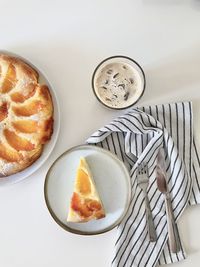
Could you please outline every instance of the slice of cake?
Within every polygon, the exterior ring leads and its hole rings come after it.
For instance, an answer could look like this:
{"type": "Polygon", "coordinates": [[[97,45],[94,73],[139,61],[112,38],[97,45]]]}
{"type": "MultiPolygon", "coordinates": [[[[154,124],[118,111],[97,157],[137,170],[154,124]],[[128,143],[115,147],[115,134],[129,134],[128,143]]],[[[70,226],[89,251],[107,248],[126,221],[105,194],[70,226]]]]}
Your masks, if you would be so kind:
{"type": "Polygon", "coordinates": [[[70,204],[67,221],[70,222],[87,222],[94,219],[99,219],[105,217],[105,212],[101,201],[99,196],[90,170],[85,158],[81,158],[80,161],[77,171],[75,182],[74,189],[70,204]]]}

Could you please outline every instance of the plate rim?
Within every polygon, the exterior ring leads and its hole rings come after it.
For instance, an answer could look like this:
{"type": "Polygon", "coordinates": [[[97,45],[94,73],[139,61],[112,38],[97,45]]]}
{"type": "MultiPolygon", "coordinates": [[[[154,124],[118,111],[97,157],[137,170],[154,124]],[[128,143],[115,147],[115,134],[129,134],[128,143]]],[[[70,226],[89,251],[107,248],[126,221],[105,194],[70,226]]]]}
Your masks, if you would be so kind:
{"type": "Polygon", "coordinates": [[[15,178],[15,174],[20,174],[20,172],[10,175],[9,176],[0,178],[0,182],[2,179],[2,183],[0,183],[0,187],[11,185],[22,181],[26,179],[32,175],[41,168],[44,163],[45,163],[52,153],[56,145],[60,131],[60,125],[61,115],[59,103],[57,94],[53,88],[54,87],[47,77],[46,72],[36,66],[28,59],[14,52],[3,49],[0,49],[0,53],[10,56],[16,57],[20,59],[29,65],[37,71],[39,75],[41,74],[46,81],[48,86],[50,89],[52,95],[53,101],[54,110],[56,110],[57,120],[56,118],[56,123],[57,127],[56,128],[54,133],[53,131],[53,137],[51,146],[46,156],[39,163],[40,158],[34,162],[38,163],[32,171],[30,170],[32,166],[32,165],[28,167],[30,171],[29,173],[25,174],[21,177],[15,178]]]}
{"type": "Polygon", "coordinates": [[[70,148],[63,152],[52,164],[49,168],[46,174],[44,182],[44,196],[46,205],[49,212],[52,217],[57,224],[66,231],[74,234],[81,235],[91,236],[92,235],[97,235],[105,233],[112,230],[113,229],[121,223],[121,222],[125,217],[128,212],[130,206],[131,198],[131,180],[130,175],[123,161],[122,161],[114,154],[108,150],[102,148],[94,145],[86,144],[80,144],[82,145],[77,145],[70,148]],[[129,176],[130,179],[127,179],[128,185],[128,194],[125,207],[123,213],[118,220],[117,220],[111,225],[102,230],[90,232],[74,229],[68,226],[61,221],[56,215],[50,205],[48,197],[48,191],[47,189],[50,173],[55,164],[64,156],[69,153],[80,148],[85,148],[83,147],[90,148],[94,148],[100,151],[106,152],[108,154],[117,161],[124,167],[125,172],[127,172],[127,177],[129,176]]]}

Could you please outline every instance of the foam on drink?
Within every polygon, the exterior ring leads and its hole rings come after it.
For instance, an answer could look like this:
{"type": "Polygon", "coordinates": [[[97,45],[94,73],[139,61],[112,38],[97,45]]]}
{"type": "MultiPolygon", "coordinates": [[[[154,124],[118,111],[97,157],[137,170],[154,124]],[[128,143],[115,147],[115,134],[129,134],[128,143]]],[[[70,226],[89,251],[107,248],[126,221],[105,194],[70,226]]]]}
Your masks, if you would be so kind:
{"type": "Polygon", "coordinates": [[[100,67],[95,76],[94,81],[95,92],[98,98],[107,106],[113,108],[124,108],[129,106],[136,102],[143,92],[144,88],[144,78],[140,69],[136,68],[130,64],[126,62],[112,62],[100,67]]]}

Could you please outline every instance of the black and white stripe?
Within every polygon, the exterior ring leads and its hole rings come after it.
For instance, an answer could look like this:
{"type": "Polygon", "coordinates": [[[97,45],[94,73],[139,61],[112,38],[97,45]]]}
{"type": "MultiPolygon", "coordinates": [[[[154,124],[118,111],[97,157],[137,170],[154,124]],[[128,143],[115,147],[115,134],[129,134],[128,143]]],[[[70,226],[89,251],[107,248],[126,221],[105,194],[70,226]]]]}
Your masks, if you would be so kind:
{"type": "Polygon", "coordinates": [[[139,267],[147,266],[152,267],[158,264],[166,264],[180,261],[186,257],[183,247],[179,253],[173,254],[170,250],[168,239],[166,215],[163,195],[158,191],[156,183],[156,167],[157,153],[160,147],[164,147],[166,155],[166,164],[167,168],[168,184],[171,195],[172,203],[176,220],[178,219],[187,205],[200,203],[200,185],[198,179],[200,172],[200,161],[193,135],[193,125],[192,106],[190,102],[170,104],[133,109],[127,114],[119,117],[109,124],[105,126],[91,136],[86,142],[97,145],[109,150],[120,158],[125,164],[130,173],[132,188],[132,197],[129,210],[123,221],[118,228],[118,235],[115,246],[116,252],[112,263],[114,267],[139,267]],[[149,242],[148,238],[143,194],[136,182],[136,172],[138,163],[145,161],[148,163],[150,184],[148,189],[148,193],[153,216],[158,238],[156,243],[149,242]]]}

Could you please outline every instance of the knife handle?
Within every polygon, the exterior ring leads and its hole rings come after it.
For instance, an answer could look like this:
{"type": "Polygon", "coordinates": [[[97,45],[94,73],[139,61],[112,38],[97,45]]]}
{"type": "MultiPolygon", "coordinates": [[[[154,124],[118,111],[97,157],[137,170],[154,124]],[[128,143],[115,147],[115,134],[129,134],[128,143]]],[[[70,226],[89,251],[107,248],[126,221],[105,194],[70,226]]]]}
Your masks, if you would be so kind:
{"type": "Polygon", "coordinates": [[[154,224],[151,210],[149,202],[148,196],[149,195],[145,194],[145,202],[146,212],[147,224],[149,237],[151,242],[155,242],[157,239],[155,228],[154,224]]]}
{"type": "Polygon", "coordinates": [[[177,224],[176,224],[172,207],[171,201],[169,196],[166,196],[165,198],[166,206],[167,220],[168,228],[169,238],[169,242],[170,248],[173,253],[176,253],[180,251],[181,249],[180,241],[179,236],[177,224]]]}

